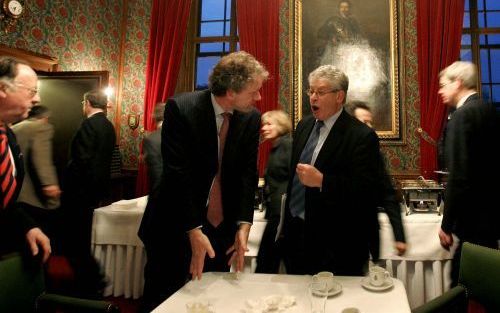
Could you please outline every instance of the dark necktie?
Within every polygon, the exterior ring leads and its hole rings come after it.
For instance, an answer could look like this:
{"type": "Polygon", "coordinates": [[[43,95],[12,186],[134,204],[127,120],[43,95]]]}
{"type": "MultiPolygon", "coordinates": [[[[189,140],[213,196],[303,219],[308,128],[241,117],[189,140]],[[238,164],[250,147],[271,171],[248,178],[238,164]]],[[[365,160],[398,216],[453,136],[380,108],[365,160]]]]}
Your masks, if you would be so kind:
{"type": "MultiPolygon", "coordinates": [[[[294,177],[291,191],[291,195],[289,204],[291,213],[293,217],[299,217],[304,219],[305,205],[305,187],[300,181],[297,174],[294,171],[294,177]]],[[[311,162],[313,153],[318,143],[319,136],[321,127],[325,126],[323,121],[317,121],[315,126],[309,137],[307,142],[301,154],[300,158],[299,163],[310,164],[311,162]]]]}
{"type": "Polygon", "coordinates": [[[12,163],[9,152],[8,139],[6,134],[6,130],[5,126],[0,126],[0,169],[1,189],[0,187],[1,195],[1,199],[0,208],[3,209],[7,207],[12,199],[13,195],[14,195],[17,183],[13,173],[14,168],[12,163]]]}
{"type": "Polygon", "coordinates": [[[218,165],[218,169],[209,195],[209,199],[207,215],[207,219],[210,224],[216,227],[223,221],[223,212],[221,190],[221,165],[224,148],[227,135],[228,132],[231,113],[226,112],[222,114],[224,119],[221,126],[219,133],[219,142],[218,165]]]}

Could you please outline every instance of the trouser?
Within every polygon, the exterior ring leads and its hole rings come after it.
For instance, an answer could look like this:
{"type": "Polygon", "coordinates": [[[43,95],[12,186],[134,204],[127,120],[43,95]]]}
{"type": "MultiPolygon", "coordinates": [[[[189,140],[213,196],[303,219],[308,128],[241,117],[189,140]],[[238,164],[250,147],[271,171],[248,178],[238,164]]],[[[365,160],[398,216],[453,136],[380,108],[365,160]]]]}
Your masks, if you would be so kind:
{"type": "MultiPolygon", "coordinates": [[[[155,238],[155,242],[145,242],[145,246],[147,257],[147,261],[144,273],[145,282],[141,312],[150,312],[183,286],[191,278],[189,271],[191,256],[191,249],[188,236],[185,232],[181,231],[177,233],[158,234],[159,238],[155,238]]],[[[208,237],[215,252],[215,258],[211,259],[206,255],[203,272],[217,271],[215,272],[228,272],[231,267],[227,264],[231,255],[226,255],[226,251],[234,242],[234,228],[230,227],[224,223],[215,228],[208,224],[204,224],[202,228],[203,233],[208,237]]]]}

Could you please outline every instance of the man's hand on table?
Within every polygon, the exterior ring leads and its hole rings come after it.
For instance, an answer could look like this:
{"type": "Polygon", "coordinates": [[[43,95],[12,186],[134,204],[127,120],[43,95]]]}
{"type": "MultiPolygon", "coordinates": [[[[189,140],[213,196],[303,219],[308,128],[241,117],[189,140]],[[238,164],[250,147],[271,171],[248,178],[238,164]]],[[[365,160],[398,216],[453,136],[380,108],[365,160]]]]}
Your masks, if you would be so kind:
{"type": "Polygon", "coordinates": [[[190,267],[190,273],[192,276],[192,280],[196,279],[201,280],[203,270],[205,257],[207,253],[210,258],[215,258],[215,253],[209,240],[207,236],[202,232],[201,228],[197,228],[188,232],[192,253],[190,267]]]}
{"type": "Polygon", "coordinates": [[[228,260],[228,265],[232,265],[234,262],[236,272],[241,272],[244,267],[244,258],[245,252],[249,251],[247,245],[251,224],[241,223],[237,232],[235,236],[235,241],[233,245],[226,251],[226,255],[232,253],[229,262],[228,260]]]}

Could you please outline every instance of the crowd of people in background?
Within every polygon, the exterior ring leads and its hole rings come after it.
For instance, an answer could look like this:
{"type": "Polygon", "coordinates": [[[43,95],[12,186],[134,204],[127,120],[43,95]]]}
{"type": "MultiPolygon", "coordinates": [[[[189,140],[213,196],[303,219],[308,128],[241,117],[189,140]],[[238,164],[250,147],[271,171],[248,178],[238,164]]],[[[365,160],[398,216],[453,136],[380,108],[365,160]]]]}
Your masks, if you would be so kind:
{"type": "MultiPolygon", "coordinates": [[[[268,140],[272,145],[266,169],[263,203],[268,221],[257,258],[257,273],[278,273],[282,261],[288,274],[313,274],[328,270],[336,275],[358,276],[366,273],[370,258],[376,262],[379,257],[379,227],[377,214],[382,210],[388,214],[394,233],[396,254],[403,255],[407,249],[399,203],[379,145],[379,139],[371,124],[373,118],[369,104],[358,101],[348,103],[349,79],[343,71],[332,65],[321,65],[309,74],[307,80],[309,101],[312,114],[303,118],[292,133],[292,123],[287,113],[281,110],[267,111],[261,116],[255,107],[269,74],[263,65],[250,54],[240,51],[222,57],[209,76],[209,89],[177,95],[157,105],[154,116],[158,130],[145,138],[143,147],[149,175],[150,196],[139,231],[147,253],[144,294],[142,311],[149,312],[184,285],[189,279],[200,279],[205,271],[229,271],[232,264],[237,272],[243,269],[249,233],[253,221],[254,199],[258,177],[256,168],[259,144],[268,140]]],[[[37,76],[27,63],[8,57],[0,57],[0,252],[26,251],[45,262],[52,253],[65,255],[74,270],[76,284],[66,292],[88,298],[100,298],[107,282],[90,251],[90,244],[93,210],[99,206],[109,190],[111,158],[116,140],[113,126],[106,116],[107,97],[98,90],[85,93],[82,103],[85,119],[73,138],[69,160],[62,182],[58,180],[52,160],[52,138],[54,131],[48,120],[50,113],[40,102],[37,86],[37,76]]],[[[492,147],[500,136],[498,118],[493,106],[481,102],[477,92],[477,69],[470,62],[455,62],[440,73],[440,94],[444,103],[454,108],[444,134],[444,152],[448,177],[442,226],[438,235],[443,248],[450,248],[455,234],[460,242],[452,268],[453,283],[456,283],[460,247],[464,240],[497,249],[500,236],[499,214],[495,193],[499,188],[500,168],[492,147]]],[[[356,21],[350,17],[353,36],[356,21]]]]}

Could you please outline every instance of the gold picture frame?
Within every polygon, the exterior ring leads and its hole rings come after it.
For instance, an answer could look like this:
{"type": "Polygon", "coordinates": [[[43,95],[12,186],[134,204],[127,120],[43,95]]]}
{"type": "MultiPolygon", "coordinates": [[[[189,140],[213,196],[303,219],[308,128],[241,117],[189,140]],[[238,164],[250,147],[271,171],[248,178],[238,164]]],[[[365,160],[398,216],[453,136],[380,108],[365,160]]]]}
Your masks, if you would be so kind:
{"type": "Polygon", "coordinates": [[[356,0],[343,1],[321,0],[289,0],[290,22],[291,73],[291,103],[294,125],[305,115],[310,114],[309,101],[304,91],[307,87],[307,75],[318,66],[324,64],[333,64],[339,67],[348,75],[350,82],[347,101],[356,100],[366,101],[374,114],[374,126],[381,140],[402,144],[404,140],[400,86],[403,86],[400,46],[400,23],[397,0],[374,0],[370,1],[356,0]],[[343,25],[344,21],[340,17],[347,17],[350,24],[343,25]],[[347,14],[345,4],[340,8],[340,2],[349,4],[347,14]]]}

